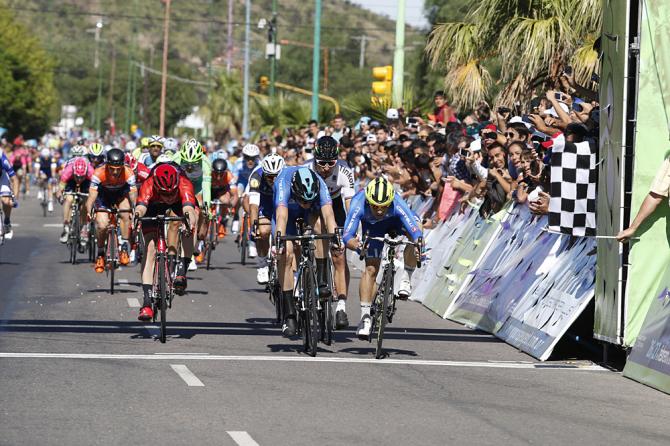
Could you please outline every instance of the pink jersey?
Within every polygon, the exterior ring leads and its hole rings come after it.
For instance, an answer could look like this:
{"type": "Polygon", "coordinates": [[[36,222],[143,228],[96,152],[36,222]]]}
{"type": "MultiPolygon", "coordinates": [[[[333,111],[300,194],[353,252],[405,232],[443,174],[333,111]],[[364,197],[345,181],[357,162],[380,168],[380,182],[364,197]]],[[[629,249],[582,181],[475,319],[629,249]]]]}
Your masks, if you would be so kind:
{"type": "MultiPolygon", "coordinates": [[[[66,183],[74,178],[74,160],[77,158],[73,158],[66,163],[62,171],[60,178],[60,183],[66,183]]],[[[94,170],[90,162],[84,157],[78,157],[84,159],[87,163],[87,170],[86,179],[91,180],[93,175],[94,170]]]]}
{"type": "Polygon", "coordinates": [[[16,168],[20,167],[25,168],[29,163],[31,158],[29,150],[22,148],[18,148],[11,153],[9,157],[10,163],[16,168]]]}

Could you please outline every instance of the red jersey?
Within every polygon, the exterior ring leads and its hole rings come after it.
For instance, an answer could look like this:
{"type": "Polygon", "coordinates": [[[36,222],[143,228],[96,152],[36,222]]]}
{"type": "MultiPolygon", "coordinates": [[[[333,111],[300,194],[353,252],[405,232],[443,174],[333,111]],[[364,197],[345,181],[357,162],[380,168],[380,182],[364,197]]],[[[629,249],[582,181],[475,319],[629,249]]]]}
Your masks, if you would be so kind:
{"type": "Polygon", "coordinates": [[[190,206],[195,207],[196,200],[193,185],[185,176],[179,176],[178,192],[171,195],[158,194],[154,187],[154,177],[150,176],[147,180],[144,181],[140,189],[139,195],[137,200],[137,204],[147,207],[152,203],[166,204],[169,205],[181,202],[182,206],[190,206]]]}
{"type": "Polygon", "coordinates": [[[141,186],[149,177],[151,173],[151,169],[142,163],[137,162],[139,163],[136,164],[135,173],[137,183],[141,186]]]}
{"type": "Polygon", "coordinates": [[[233,176],[230,171],[226,170],[221,178],[217,178],[217,176],[212,173],[211,180],[211,189],[223,189],[232,185],[233,180],[233,176]]]}

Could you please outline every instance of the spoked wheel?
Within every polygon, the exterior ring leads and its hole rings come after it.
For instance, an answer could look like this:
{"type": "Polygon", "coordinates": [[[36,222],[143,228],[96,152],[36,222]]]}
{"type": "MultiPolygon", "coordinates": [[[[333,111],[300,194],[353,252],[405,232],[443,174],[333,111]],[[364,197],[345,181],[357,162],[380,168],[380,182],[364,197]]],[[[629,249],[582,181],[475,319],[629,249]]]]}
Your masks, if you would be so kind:
{"type": "Polygon", "coordinates": [[[246,216],[242,221],[240,237],[241,262],[242,265],[246,265],[247,250],[248,244],[248,238],[246,220],[246,216]]]}
{"type": "Polygon", "coordinates": [[[77,251],[79,247],[79,215],[75,213],[73,220],[70,225],[69,239],[70,249],[70,261],[72,265],[76,264],[77,251]]]}
{"type": "Polygon", "coordinates": [[[319,312],[320,319],[322,340],[324,344],[329,346],[332,344],[333,336],[333,312],[332,305],[329,298],[322,301],[322,308],[319,312]]]}
{"type": "Polygon", "coordinates": [[[116,265],[116,249],[115,242],[116,232],[114,231],[110,233],[108,241],[108,262],[110,277],[110,293],[114,294],[115,273],[116,265]]]}
{"type": "Polygon", "coordinates": [[[378,296],[379,301],[377,308],[377,313],[375,314],[377,329],[377,343],[375,357],[377,359],[381,359],[384,355],[383,349],[382,347],[385,328],[388,318],[388,310],[391,297],[393,282],[391,266],[387,268],[384,274],[383,287],[381,292],[378,296]]]}
{"type": "Polygon", "coordinates": [[[304,309],[303,316],[303,331],[305,350],[310,356],[315,357],[317,353],[317,345],[319,338],[319,329],[318,298],[314,273],[310,266],[303,270],[301,284],[303,290],[306,308],[304,309]]]}
{"type": "Polygon", "coordinates": [[[217,230],[218,230],[215,219],[210,222],[209,227],[209,232],[208,239],[205,245],[207,250],[206,257],[206,270],[210,270],[212,250],[213,250],[215,240],[218,235],[217,230]]]}
{"type": "Polygon", "coordinates": [[[275,307],[277,324],[281,325],[284,319],[283,314],[282,299],[282,295],[281,288],[277,280],[271,287],[272,299],[275,307]]]}
{"type": "Polygon", "coordinates": [[[167,331],[166,322],[167,296],[167,286],[166,265],[165,261],[158,261],[158,268],[158,305],[160,313],[160,343],[166,343],[166,329],[167,331]]]}

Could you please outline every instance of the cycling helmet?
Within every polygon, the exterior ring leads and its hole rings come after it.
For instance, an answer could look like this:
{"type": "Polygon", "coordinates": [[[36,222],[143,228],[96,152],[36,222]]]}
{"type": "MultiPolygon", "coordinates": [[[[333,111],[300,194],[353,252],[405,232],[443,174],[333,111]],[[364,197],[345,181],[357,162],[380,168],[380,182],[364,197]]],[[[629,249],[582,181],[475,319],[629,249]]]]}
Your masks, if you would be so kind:
{"type": "Polygon", "coordinates": [[[161,164],[155,168],[153,175],[154,179],[153,183],[155,188],[159,191],[165,193],[169,193],[173,192],[177,189],[179,181],[179,174],[177,169],[172,164],[161,164]]]}
{"type": "Polygon", "coordinates": [[[158,164],[165,163],[169,163],[173,162],[173,158],[169,155],[165,153],[163,153],[157,157],[156,162],[158,164]]]}
{"type": "Polygon", "coordinates": [[[89,165],[85,158],[81,157],[79,157],[74,160],[73,167],[73,174],[77,177],[83,177],[87,175],[89,165]]]}
{"type": "Polygon", "coordinates": [[[388,206],[393,202],[395,193],[393,186],[388,180],[382,177],[378,177],[370,182],[366,187],[365,192],[366,199],[371,205],[378,206],[388,206]]]}
{"type": "Polygon", "coordinates": [[[87,153],[86,152],[85,146],[77,144],[72,147],[70,151],[70,154],[72,158],[83,156],[87,153]]]}
{"type": "Polygon", "coordinates": [[[148,138],[148,142],[147,146],[150,147],[155,145],[159,145],[162,148],[164,145],[164,141],[162,137],[158,135],[152,135],[152,136],[148,138]]]}
{"type": "Polygon", "coordinates": [[[269,175],[278,175],[284,167],[284,159],[279,154],[273,153],[264,158],[261,164],[262,166],[263,173],[269,175]]]}
{"type": "Polygon", "coordinates": [[[137,144],[133,141],[128,141],[125,146],[125,150],[128,152],[132,152],[133,151],[137,148],[137,144]]]}
{"type": "Polygon", "coordinates": [[[181,160],[186,163],[196,163],[201,161],[203,156],[202,146],[196,139],[192,138],[186,141],[181,147],[180,152],[181,160]]]}
{"type": "Polygon", "coordinates": [[[164,149],[164,151],[176,152],[178,149],[178,143],[176,139],[172,138],[166,138],[163,143],[164,149]]]}
{"type": "Polygon", "coordinates": [[[319,160],[337,160],[339,152],[338,145],[337,141],[333,137],[329,136],[323,136],[317,140],[314,151],[314,157],[319,160]]]}
{"type": "Polygon", "coordinates": [[[141,148],[147,148],[149,145],[149,138],[147,137],[143,137],[142,139],[141,137],[140,144],[141,148]]]}
{"type": "Polygon", "coordinates": [[[295,197],[304,202],[313,202],[318,198],[319,194],[320,184],[315,172],[310,169],[305,167],[301,167],[294,173],[291,184],[291,191],[295,197]]]}
{"type": "Polygon", "coordinates": [[[113,148],[108,151],[106,156],[107,160],[107,165],[112,166],[123,166],[125,162],[125,156],[124,152],[120,149],[116,148],[113,148]]]}
{"type": "Polygon", "coordinates": [[[50,158],[51,156],[51,151],[47,148],[42,148],[40,152],[40,156],[43,158],[50,158]]]}
{"type": "Polygon", "coordinates": [[[212,172],[220,174],[224,173],[227,169],[227,164],[226,160],[220,158],[216,158],[212,163],[212,172]]]}
{"type": "Polygon", "coordinates": [[[102,145],[103,144],[95,143],[91,143],[89,147],[89,153],[93,156],[100,156],[104,154],[104,149],[102,145]]]}
{"type": "Polygon", "coordinates": [[[248,144],[243,147],[242,152],[243,156],[252,158],[254,157],[258,157],[260,153],[260,149],[256,145],[252,144],[248,144]]]}
{"type": "Polygon", "coordinates": [[[125,164],[129,166],[132,170],[136,169],[138,163],[137,159],[133,156],[131,152],[127,152],[125,155],[125,159],[124,160],[125,164]]]}

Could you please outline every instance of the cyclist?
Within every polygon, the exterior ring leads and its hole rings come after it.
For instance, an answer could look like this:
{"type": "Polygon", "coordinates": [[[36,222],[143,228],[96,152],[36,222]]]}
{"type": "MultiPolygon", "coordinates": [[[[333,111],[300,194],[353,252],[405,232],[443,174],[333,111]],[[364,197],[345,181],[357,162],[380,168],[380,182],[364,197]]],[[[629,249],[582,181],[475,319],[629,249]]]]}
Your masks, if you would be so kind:
{"type": "MultiPolygon", "coordinates": [[[[30,186],[31,162],[31,152],[26,146],[18,146],[9,155],[9,161],[15,173],[20,187],[22,182],[24,186],[25,195],[29,195],[30,186]]],[[[16,195],[17,199],[18,195],[16,195]]]]}
{"type": "MultiPolygon", "coordinates": [[[[197,229],[197,238],[198,242],[203,242],[206,236],[207,224],[211,200],[211,165],[208,158],[203,153],[202,146],[197,140],[192,138],[183,143],[179,151],[174,158],[174,162],[179,165],[193,185],[197,200],[196,204],[199,210],[193,223],[193,227],[197,229]]],[[[196,260],[189,264],[189,270],[193,270],[197,269],[196,262],[200,262],[203,260],[202,249],[196,249],[197,253],[196,260]]],[[[171,240],[176,241],[176,231],[179,225],[171,225],[171,240]]]]}
{"type": "MultiPolygon", "coordinates": [[[[88,213],[92,213],[94,207],[108,209],[115,207],[122,209],[130,209],[135,203],[137,196],[136,181],[135,176],[131,169],[124,164],[125,156],[121,149],[113,148],[107,152],[105,165],[95,170],[91,182],[88,199],[86,204],[88,213]]],[[[105,212],[100,212],[95,215],[98,247],[95,269],[97,273],[103,273],[105,264],[105,243],[107,236],[107,230],[109,222],[109,215],[105,212]]],[[[119,260],[122,265],[126,265],[130,262],[128,241],[130,233],[130,217],[128,213],[119,214],[121,231],[121,247],[119,255],[119,260]]]]}
{"type": "MultiPolygon", "coordinates": [[[[233,205],[236,211],[238,210],[239,200],[243,195],[247,185],[250,176],[259,163],[260,148],[253,144],[246,144],[242,150],[242,158],[238,158],[234,164],[233,169],[233,176],[234,176],[238,194],[234,197],[234,201],[233,205]]],[[[233,223],[233,232],[237,232],[239,227],[239,219],[238,221],[237,211],[233,223]]],[[[244,209],[248,213],[249,211],[248,206],[244,209]]]]}
{"type": "Polygon", "coordinates": [[[134,157],[130,151],[125,153],[124,161],[125,165],[131,168],[136,178],[138,191],[144,181],[148,178],[152,170],[142,163],[139,163],[135,157],[134,157]]]}
{"type": "Polygon", "coordinates": [[[164,144],[163,153],[171,157],[173,157],[179,149],[178,141],[176,139],[172,138],[167,138],[164,140],[164,144]]]}
{"type": "MultiPolygon", "coordinates": [[[[42,148],[36,162],[36,172],[38,172],[38,181],[40,185],[45,185],[48,212],[53,213],[53,183],[52,179],[56,177],[57,161],[55,157],[48,148],[42,148]]],[[[43,199],[42,195],[41,186],[38,195],[38,200],[43,199]]],[[[71,150],[79,149],[80,146],[76,146],[71,150]]]]}
{"type": "MultiPolygon", "coordinates": [[[[371,181],[364,190],[358,192],[352,200],[350,211],[345,224],[343,239],[347,247],[360,253],[361,243],[356,236],[360,222],[364,233],[369,231],[369,235],[375,237],[381,237],[390,232],[404,233],[415,242],[422,236],[422,229],[418,218],[400,196],[395,194],[392,184],[386,179],[381,176],[371,181]]],[[[370,333],[371,326],[370,307],[375,293],[375,282],[380,266],[383,246],[383,242],[371,240],[368,245],[365,261],[365,269],[361,277],[359,288],[361,311],[361,319],[358,326],[357,335],[362,339],[367,339],[370,333]]],[[[412,249],[404,249],[404,268],[398,294],[399,298],[407,298],[411,293],[410,280],[417,263],[417,251],[412,249]]]]}
{"type": "Polygon", "coordinates": [[[135,148],[132,152],[133,156],[137,159],[139,159],[142,155],[144,153],[148,152],[148,149],[149,137],[141,137],[139,146],[135,148]]]}
{"type": "MultiPolygon", "coordinates": [[[[211,197],[219,200],[224,208],[230,209],[233,202],[233,194],[237,194],[236,186],[233,186],[233,178],[232,173],[228,170],[228,166],[226,160],[218,158],[213,160],[212,165],[211,197]]],[[[218,227],[218,232],[217,236],[221,238],[225,236],[225,226],[221,224],[218,227]]]]}
{"type": "Polygon", "coordinates": [[[0,223],[3,224],[3,232],[7,240],[12,239],[13,233],[11,223],[11,216],[12,208],[17,207],[18,203],[17,199],[19,192],[20,183],[12,165],[4,153],[0,152],[0,198],[2,205],[4,217],[4,221],[0,223]]]}
{"type": "MultiPolygon", "coordinates": [[[[337,226],[341,228],[344,227],[351,200],[355,193],[354,176],[352,171],[343,160],[339,160],[339,150],[338,143],[332,136],[323,136],[317,140],[314,150],[314,158],[305,165],[317,173],[326,183],[333,203],[333,209],[337,226]]],[[[349,280],[350,276],[345,253],[341,255],[333,253],[332,258],[334,269],[334,286],[338,293],[335,319],[337,329],[347,328],[349,323],[346,311],[346,303],[349,280]]],[[[319,287],[323,290],[329,292],[327,285],[328,270],[324,249],[325,244],[318,243],[316,253],[317,272],[319,287]]],[[[315,232],[321,232],[318,222],[315,232]]]]}
{"type": "Polygon", "coordinates": [[[98,143],[92,143],[89,147],[88,154],[88,158],[93,168],[96,169],[102,165],[105,161],[105,154],[104,149],[102,144],[98,143]]]}
{"type": "MultiPolygon", "coordinates": [[[[60,243],[66,243],[69,235],[70,214],[71,214],[74,197],[70,195],[64,195],[65,192],[73,192],[88,193],[93,173],[93,168],[87,159],[81,156],[74,159],[65,166],[60,176],[59,186],[56,195],[57,200],[63,205],[63,231],[60,237],[60,243]]],[[[86,212],[81,212],[82,229],[86,228],[85,222],[86,212]]],[[[83,229],[81,241],[85,244],[88,240],[88,235],[83,229]]]]}
{"type": "Polygon", "coordinates": [[[142,154],[137,158],[139,162],[150,168],[155,164],[157,159],[161,154],[163,150],[164,146],[163,138],[157,135],[153,135],[148,138],[148,152],[142,154]]]}
{"type": "MultiPolygon", "coordinates": [[[[70,158],[67,161],[67,163],[79,157],[83,157],[87,156],[87,151],[88,153],[86,146],[78,144],[74,146],[70,150],[69,154],[70,158]]],[[[52,153],[57,153],[57,150],[52,153]]]]}
{"type": "MultiPolygon", "coordinates": [[[[297,235],[296,219],[300,218],[313,227],[315,222],[320,216],[325,222],[328,233],[336,233],[336,224],[332,207],[332,202],[325,182],[308,168],[296,166],[290,166],[284,168],[277,178],[273,187],[274,195],[275,213],[273,223],[273,230],[284,235],[297,235]]],[[[292,242],[288,243],[278,251],[278,273],[282,289],[282,300],[284,307],[285,318],[282,330],[283,334],[289,337],[295,335],[297,326],[293,298],[294,279],[293,266],[295,259],[295,251],[300,248],[292,242]]]]}
{"type": "MultiPolygon", "coordinates": [[[[257,265],[257,283],[267,285],[269,278],[267,259],[271,229],[270,224],[274,213],[273,186],[277,177],[285,166],[284,158],[274,152],[263,159],[260,166],[255,169],[250,176],[248,185],[249,189],[248,195],[249,199],[250,217],[251,223],[258,222],[258,228],[252,227],[252,237],[255,241],[258,250],[257,265]]],[[[225,160],[218,159],[214,162],[225,162],[225,160]]]]}
{"type": "MultiPolygon", "coordinates": [[[[192,183],[184,176],[180,174],[178,168],[168,163],[161,163],[152,170],[151,176],[142,184],[137,202],[136,217],[165,215],[168,210],[179,216],[186,214],[189,222],[194,222],[196,218],[196,200],[192,183]]],[[[144,297],[142,307],[137,318],[142,321],[150,321],[153,317],[153,310],[151,306],[151,292],[155,261],[156,223],[148,222],[142,224],[146,254],[143,258],[141,278],[144,297]]],[[[192,254],[193,240],[191,231],[183,239],[184,255],[182,265],[187,264],[192,254]]],[[[181,274],[177,274],[173,283],[175,288],[184,290],[187,284],[185,274],[183,274],[184,266],[181,274]]]]}

